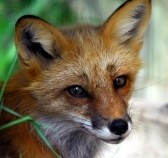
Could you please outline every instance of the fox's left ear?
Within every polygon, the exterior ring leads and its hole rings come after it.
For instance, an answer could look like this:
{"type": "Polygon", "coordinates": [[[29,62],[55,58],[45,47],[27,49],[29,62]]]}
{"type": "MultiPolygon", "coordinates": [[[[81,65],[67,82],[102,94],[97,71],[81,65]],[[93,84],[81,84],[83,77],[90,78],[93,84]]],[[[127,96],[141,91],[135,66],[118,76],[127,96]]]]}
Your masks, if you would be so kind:
{"type": "Polygon", "coordinates": [[[18,51],[19,59],[21,66],[29,76],[29,77],[33,78],[40,74],[43,70],[47,68],[54,60],[59,60],[62,58],[64,50],[70,46],[68,45],[70,45],[68,40],[63,34],[60,30],[52,26],[52,25],[38,17],[31,15],[25,15],[18,19],[17,24],[16,22],[15,36],[15,40],[16,46],[18,51]]]}
{"type": "Polygon", "coordinates": [[[149,22],[151,11],[151,0],[127,0],[124,4],[117,9],[107,20],[103,25],[102,27],[103,29],[103,36],[107,39],[112,39],[112,38],[116,40],[120,43],[123,44],[123,43],[130,44],[134,47],[140,46],[141,47],[143,40],[144,34],[146,30],[147,26],[149,22]]]}

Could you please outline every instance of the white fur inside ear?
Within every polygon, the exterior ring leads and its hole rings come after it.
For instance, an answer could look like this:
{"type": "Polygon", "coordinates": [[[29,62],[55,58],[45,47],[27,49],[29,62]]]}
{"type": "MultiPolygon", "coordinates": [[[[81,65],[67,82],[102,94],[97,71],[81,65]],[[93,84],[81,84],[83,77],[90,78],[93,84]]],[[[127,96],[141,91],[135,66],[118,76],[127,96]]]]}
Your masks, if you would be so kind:
{"type": "Polygon", "coordinates": [[[49,34],[43,34],[39,32],[40,33],[36,33],[33,38],[32,41],[33,42],[40,43],[43,49],[47,52],[52,55],[51,51],[53,42],[52,35],[48,33],[49,34]]]}
{"type": "Polygon", "coordinates": [[[144,5],[140,5],[134,9],[130,14],[125,16],[126,15],[123,15],[123,19],[122,20],[118,22],[118,26],[117,29],[119,30],[117,30],[120,37],[122,37],[123,40],[127,40],[135,36],[138,36],[138,34],[141,30],[140,26],[140,22],[143,20],[145,13],[145,9],[144,5]]]}
{"type": "Polygon", "coordinates": [[[141,20],[139,19],[127,18],[129,19],[124,20],[119,23],[118,29],[117,31],[120,37],[122,36],[123,40],[127,40],[133,36],[134,36],[134,31],[136,31],[136,26],[137,28],[138,22],[141,20]]]}

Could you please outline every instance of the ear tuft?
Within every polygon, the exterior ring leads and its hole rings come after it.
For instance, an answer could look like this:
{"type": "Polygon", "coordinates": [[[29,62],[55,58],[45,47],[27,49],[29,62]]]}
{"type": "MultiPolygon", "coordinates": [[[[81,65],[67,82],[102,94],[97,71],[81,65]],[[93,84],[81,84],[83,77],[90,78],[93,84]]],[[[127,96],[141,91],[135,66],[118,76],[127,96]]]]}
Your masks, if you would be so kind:
{"type": "Polygon", "coordinates": [[[45,21],[38,17],[30,15],[25,15],[18,19],[17,24],[16,22],[15,39],[16,47],[17,47],[19,54],[20,60],[24,65],[29,66],[33,65],[31,61],[35,61],[44,67],[51,61],[55,59],[60,59],[61,57],[61,48],[63,47],[66,40],[60,31],[45,21]]]}
{"type": "Polygon", "coordinates": [[[136,35],[141,21],[145,15],[145,7],[143,6],[138,6],[137,9],[136,7],[134,11],[133,9],[132,15],[128,19],[127,23],[124,24],[121,28],[122,28],[121,31],[121,37],[122,35],[125,39],[126,40],[131,38],[135,36],[136,35]]]}
{"type": "Polygon", "coordinates": [[[45,50],[40,42],[35,42],[38,41],[39,41],[39,39],[35,37],[34,31],[33,30],[29,30],[30,28],[32,26],[29,26],[29,28],[25,28],[22,32],[21,34],[23,43],[26,47],[29,52],[37,56],[37,57],[40,56],[43,58],[45,58],[47,60],[52,60],[54,57],[49,53],[45,50]]]}
{"type": "Polygon", "coordinates": [[[104,24],[103,27],[103,35],[104,33],[105,37],[114,38],[121,43],[127,43],[133,41],[138,44],[142,43],[145,31],[148,25],[150,17],[151,11],[151,0],[127,0],[124,4],[119,7],[108,19],[104,24]]]}
{"type": "Polygon", "coordinates": [[[17,21],[15,25],[16,28],[20,23],[22,20],[29,19],[38,19],[44,21],[44,20],[39,17],[32,15],[24,15],[20,17],[17,21]]]}
{"type": "Polygon", "coordinates": [[[134,11],[133,18],[136,19],[142,19],[145,14],[145,7],[142,5],[138,6],[134,11]]]}

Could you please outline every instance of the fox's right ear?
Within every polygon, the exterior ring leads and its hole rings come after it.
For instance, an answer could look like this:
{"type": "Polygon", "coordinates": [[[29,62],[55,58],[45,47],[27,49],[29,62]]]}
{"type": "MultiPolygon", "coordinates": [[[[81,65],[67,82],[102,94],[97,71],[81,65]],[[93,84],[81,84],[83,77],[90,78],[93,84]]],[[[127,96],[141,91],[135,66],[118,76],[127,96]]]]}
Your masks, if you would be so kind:
{"type": "Polygon", "coordinates": [[[15,41],[17,49],[19,53],[19,57],[20,61],[24,66],[25,69],[25,67],[32,72],[36,72],[41,71],[42,68],[46,67],[49,62],[52,62],[52,60],[57,58],[61,58],[61,50],[67,43],[67,41],[59,30],[55,28],[51,25],[43,20],[35,16],[29,15],[27,15],[22,17],[18,20],[16,24],[15,41]]]}
{"type": "Polygon", "coordinates": [[[111,42],[114,39],[121,44],[129,44],[130,48],[131,47],[141,48],[143,42],[143,38],[148,25],[151,13],[151,0],[127,0],[124,4],[119,7],[107,20],[103,25],[102,27],[103,29],[103,36],[111,42]]]}

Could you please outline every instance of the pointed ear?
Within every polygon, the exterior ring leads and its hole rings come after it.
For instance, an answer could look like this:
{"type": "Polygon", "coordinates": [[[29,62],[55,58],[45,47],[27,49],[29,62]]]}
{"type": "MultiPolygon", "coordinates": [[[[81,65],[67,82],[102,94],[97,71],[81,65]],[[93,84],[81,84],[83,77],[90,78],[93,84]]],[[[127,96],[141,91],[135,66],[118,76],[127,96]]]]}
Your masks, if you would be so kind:
{"type": "Polygon", "coordinates": [[[117,9],[107,20],[103,25],[103,35],[107,38],[115,38],[120,44],[122,43],[126,43],[130,42],[130,44],[134,44],[134,46],[138,44],[142,45],[144,34],[148,24],[151,12],[151,0],[127,0],[124,4],[117,9]]]}
{"type": "Polygon", "coordinates": [[[61,48],[65,46],[67,42],[67,41],[63,36],[61,32],[43,20],[37,17],[31,15],[27,15],[22,17],[18,20],[16,24],[15,41],[17,49],[18,49],[20,61],[22,63],[23,67],[34,72],[39,73],[38,71],[42,71],[39,69],[41,69],[47,66],[49,62],[51,62],[55,59],[61,58],[61,48]]]}

